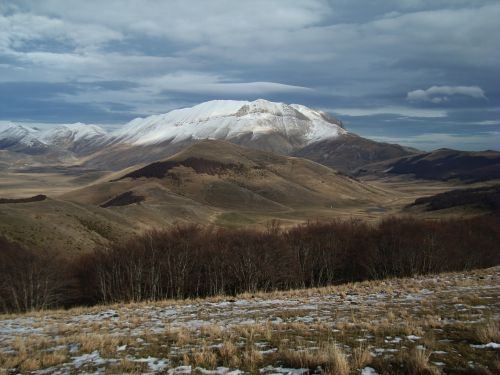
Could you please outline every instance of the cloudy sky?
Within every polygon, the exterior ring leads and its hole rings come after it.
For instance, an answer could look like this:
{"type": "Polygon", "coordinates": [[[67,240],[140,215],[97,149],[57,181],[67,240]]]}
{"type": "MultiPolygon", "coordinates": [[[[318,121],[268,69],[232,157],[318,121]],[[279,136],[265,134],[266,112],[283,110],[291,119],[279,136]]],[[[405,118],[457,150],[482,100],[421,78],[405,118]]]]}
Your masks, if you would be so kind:
{"type": "Polygon", "coordinates": [[[135,117],[159,113],[213,99],[265,99],[306,105],[326,110],[343,120],[349,130],[374,139],[400,143],[423,149],[450,147],[465,149],[500,149],[500,1],[494,0],[261,0],[244,1],[224,0],[106,0],[46,0],[42,1],[4,0],[0,4],[0,120],[42,123],[90,122],[115,128],[135,117]]]}

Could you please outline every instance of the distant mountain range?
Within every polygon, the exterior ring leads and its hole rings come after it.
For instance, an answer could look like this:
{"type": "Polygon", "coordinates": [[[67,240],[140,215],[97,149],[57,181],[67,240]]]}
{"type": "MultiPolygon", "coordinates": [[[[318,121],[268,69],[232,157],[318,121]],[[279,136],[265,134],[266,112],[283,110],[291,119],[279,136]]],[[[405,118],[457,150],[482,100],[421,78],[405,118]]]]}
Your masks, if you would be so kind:
{"type": "Polygon", "coordinates": [[[62,124],[46,129],[41,130],[37,128],[10,122],[0,123],[0,149],[9,150],[22,153],[31,154],[40,154],[57,151],[66,151],[73,152],[78,155],[88,153],[96,150],[104,144],[108,139],[108,135],[106,131],[97,125],[90,125],[81,123],[69,124],[62,124]]]}
{"type": "Polygon", "coordinates": [[[192,107],[174,110],[164,114],[134,119],[114,132],[107,132],[99,126],[79,123],[60,125],[44,130],[10,122],[0,124],[0,150],[6,150],[11,154],[0,154],[0,167],[16,159],[16,154],[38,155],[37,164],[52,163],[58,160],[88,168],[106,171],[117,171],[139,164],[150,163],[167,158],[202,140],[211,139],[227,141],[241,146],[286,156],[302,157],[341,171],[359,176],[372,175],[406,175],[424,179],[478,181],[500,178],[500,153],[492,151],[480,153],[443,150],[427,153],[394,144],[377,142],[346,131],[341,121],[324,112],[296,104],[277,103],[260,99],[253,101],[213,100],[192,107]]]}
{"type": "Polygon", "coordinates": [[[341,121],[323,112],[296,104],[276,103],[260,99],[251,102],[247,101],[218,100],[202,103],[193,107],[174,110],[165,114],[134,119],[116,131],[108,133],[98,126],[79,123],[57,126],[46,131],[14,123],[0,123],[0,149],[29,154],[58,154],[62,156],[80,157],[85,156],[85,165],[97,169],[117,170],[139,163],[145,163],[165,158],[200,140],[207,139],[217,139],[260,150],[285,155],[298,155],[331,166],[345,172],[370,162],[406,155],[411,153],[403,147],[375,142],[356,136],[345,129],[341,121]]]}
{"type": "MultiPolygon", "coordinates": [[[[301,106],[258,100],[252,101],[213,101],[159,115],[135,119],[111,133],[95,125],[81,124],[62,124],[46,130],[10,122],[0,123],[0,187],[4,189],[0,195],[0,233],[15,241],[33,246],[45,246],[63,251],[69,247],[75,251],[84,251],[124,239],[133,234],[175,223],[185,222],[226,226],[265,226],[271,219],[289,225],[311,220],[318,220],[352,216],[373,219],[384,215],[395,214],[418,198],[438,192],[455,185],[500,178],[500,153],[445,150],[425,153],[398,145],[373,141],[348,132],[340,121],[323,112],[301,106]],[[396,185],[410,179],[411,190],[397,190],[390,176],[396,176],[396,185]],[[448,181],[428,189],[427,182],[418,179],[448,181]]],[[[453,212],[490,212],[491,193],[495,200],[499,192],[490,190],[434,198],[431,202],[461,204],[453,212]]],[[[430,206],[426,200],[406,210],[425,215],[430,206]]]]}
{"type": "Polygon", "coordinates": [[[425,152],[370,164],[364,166],[355,171],[355,175],[360,177],[368,175],[375,176],[404,176],[418,179],[448,181],[453,180],[469,183],[500,179],[500,152],[494,151],[471,152],[446,149],[440,149],[430,152],[425,152]]]}

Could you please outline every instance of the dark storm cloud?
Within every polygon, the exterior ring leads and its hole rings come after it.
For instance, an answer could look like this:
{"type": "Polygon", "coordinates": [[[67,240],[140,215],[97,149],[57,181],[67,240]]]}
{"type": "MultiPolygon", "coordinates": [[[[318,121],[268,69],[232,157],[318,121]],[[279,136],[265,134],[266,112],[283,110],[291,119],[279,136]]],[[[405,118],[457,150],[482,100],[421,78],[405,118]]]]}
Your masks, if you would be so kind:
{"type": "Polygon", "coordinates": [[[383,137],[428,148],[437,146],[427,134],[439,134],[436,138],[442,145],[475,148],[490,147],[500,131],[497,106],[499,102],[500,52],[495,42],[500,35],[500,5],[498,1],[434,0],[386,0],[382,1],[324,0],[289,0],[238,2],[226,0],[207,1],[197,0],[183,1],[129,0],[89,1],[47,0],[42,2],[18,0],[0,3],[0,120],[123,122],[136,116],[158,113],[212,99],[265,99],[299,103],[328,110],[342,118],[349,128],[364,135],[383,137]]]}

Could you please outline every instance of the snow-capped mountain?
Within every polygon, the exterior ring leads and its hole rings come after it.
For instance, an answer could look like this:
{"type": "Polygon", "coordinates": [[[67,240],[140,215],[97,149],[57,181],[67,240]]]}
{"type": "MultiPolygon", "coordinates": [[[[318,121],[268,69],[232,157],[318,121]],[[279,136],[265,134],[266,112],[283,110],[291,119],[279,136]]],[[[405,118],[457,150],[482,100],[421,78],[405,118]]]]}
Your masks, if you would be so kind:
{"type": "Polygon", "coordinates": [[[108,134],[104,129],[96,125],[80,123],[75,123],[73,124],[66,124],[58,125],[40,132],[39,135],[41,141],[48,145],[71,151],[80,154],[85,154],[94,151],[103,145],[108,139],[108,134]]]}
{"type": "Polygon", "coordinates": [[[164,144],[173,144],[205,139],[220,139],[280,153],[286,153],[314,142],[335,137],[347,133],[340,122],[324,113],[301,105],[278,103],[260,99],[253,101],[215,100],[202,103],[193,107],[174,110],[164,114],[134,119],[118,130],[110,134],[98,126],[80,123],[58,125],[44,130],[13,123],[3,123],[0,128],[0,148],[11,148],[15,146],[17,151],[21,148],[35,149],[56,148],[80,153],[105,145],[121,145],[142,146],[164,144]]]}
{"type": "Polygon", "coordinates": [[[262,138],[272,136],[276,144],[276,137],[280,138],[285,149],[279,151],[289,151],[297,146],[301,146],[324,139],[333,138],[346,133],[342,126],[341,122],[328,116],[324,113],[301,105],[278,103],[260,99],[255,101],[214,100],[202,103],[193,107],[174,110],[165,114],[135,119],[111,135],[116,143],[124,143],[136,145],[149,145],[165,142],[176,143],[189,140],[210,139],[219,139],[233,141],[246,144],[259,142],[262,138]]]}
{"type": "Polygon", "coordinates": [[[67,124],[57,125],[44,131],[39,132],[41,140],[48,144],[62,144],[78,142],[84,140],[95,139],[101,137],[107,137],[107,132],[99,126],[80,123],[76,123],[72,124],[67,124]]]}
{"type": "Polygon", "coordinates": [[[0,122],[0,149],[7,149],[13,151],[28,153],[40,153],[50,151],[58,151],[65,150],[77,152],[96,147],[104,143],[108,138],[106,131],[98,126],[94,125],[89,125],[81,123],[57,125],[46,129],[41,129],[11,122],[0,122]]]}
{"type": "Polygon", "coordinates": [[[228,141],[239,145],[283,155],[294,155],[310,159],[343,171],[348,171],[367,163],[408,154],[403,148],[367,140],[346,131],[340,121],[321,111],[296,104],[286,104],[259,99],[254,101],[212,100],[187,108],[173,110],[167,113],[132,120],[114,132],[108,133],[99,126],[79,123],[58,125],[50,128],[30,126],[8,122],[0,123],[0,149],[34,154],[45,153],[76,162],[79,158],[86,167],[107,170],[116,170],[140,163],[147,163],[163,159],[200,140],[213,139],[228,141]]]}
{"type": "Polygon", "coordinates": [[[15,151],[30,153],[37,153],[42,152],[47,149],[47,145],[37,137],[37,130],[33,128],[11,122],[0,122],[0,149],[7,149],[15,151]]]}

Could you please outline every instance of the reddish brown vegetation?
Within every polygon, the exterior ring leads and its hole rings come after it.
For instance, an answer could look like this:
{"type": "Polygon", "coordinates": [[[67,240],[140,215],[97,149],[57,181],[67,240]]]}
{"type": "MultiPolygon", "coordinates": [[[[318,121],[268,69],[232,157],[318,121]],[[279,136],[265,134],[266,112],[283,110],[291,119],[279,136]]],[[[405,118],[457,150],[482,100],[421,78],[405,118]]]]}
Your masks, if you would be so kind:
{"type": "Polygon", "coordinates": [[[240,164],[228,163],[222,163],[217,161],[200,158],[191,157],[181,161],[173,161],[155,162],[137,170],[127,174],[119,179],[130,178],[134,179],[141,178],[162,178],[170,174],[169,171],[176,167],[182,166],[192,168],[197,173],[203,173],[211,175],[216,175],[224,173],[228,171],[235,171],[240,173],[244,170],[244,166],[240,164]]]}
{"type": "MultiPolygon", "coordinates": [[[[58,280],[51,281],[53,293],[58,295],[57,302],[68,305],[134,301],[205,296],[308,287],[316,287],[346,282],[377,278],[411,276],[417,274],[470,269],[492,266],[500,263],[500,219],[491,216],[466,220],[428,221],[413,219],[389,218],[375,226],[359,221],[338,221],[323,223],[309,223],[286,230],[272,224],[264,231],[245,229],[224,229],[194,225],[180,226],[145,234],[125,243],[117,244],[107,249],[99,249],[66,263],[67,274],[60,271],[51,273],[58,280]]],[[[23,275],[28,271],[27,262],[15,258],[16,249],[0,253],[12,263],[2,262],[2,275],[11,274],[10,278],[0,277],[0,296],[3,310],[23,310],[50,306],[52,304],[19,305],[11,301],[10,289],[20,281],[14,275],[23,275]]],[[[44,259],[28,252],[29,256],[42,264],[44,259]]],[[[13,245],[4,242],[2,246],[12,249],[13,245]]]]}
{"type": "Polygon", "coordinates": [[[63,294],[63,284],[68,280],[64,272],[65,267],[57,257],[48,255],[47,253],[30,251],[8,241],[0,236],[0,311],[24,311],[54,307],[60,305],[68,296],[63,294]]]}
{"type": "Polygon", "coordinates": [[[11,199],[5,198],[0,198],[0,204],[19,203],[25,203],[42,201],[48,198],[44,195],[37,195],[32,197],[26,198],[15,198],[11,199]]]}
{"type": "Polygon", "coordinates": [[[141,202],[145,200],[144,196],[137,195],[133,192],[132,191],[128,191],[126,192],[121,194],[100,205],[100,207],[107,208],[107,207],[116,206],[123,206],[141,202]]]}

